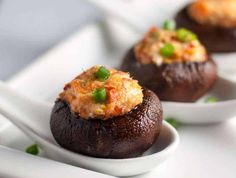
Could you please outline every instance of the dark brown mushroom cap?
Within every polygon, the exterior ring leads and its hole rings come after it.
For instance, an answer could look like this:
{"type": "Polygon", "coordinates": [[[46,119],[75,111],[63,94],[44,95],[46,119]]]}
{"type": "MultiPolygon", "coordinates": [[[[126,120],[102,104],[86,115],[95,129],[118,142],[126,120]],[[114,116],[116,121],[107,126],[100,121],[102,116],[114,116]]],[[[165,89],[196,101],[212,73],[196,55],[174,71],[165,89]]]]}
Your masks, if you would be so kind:
{"type": "Polygon", "coordinates": [[[143,64],[139,63],[135,56],[133,48],[131,49],[125,57],[123,62],[121,66],[121,70],[128,72],[130,72],[131,76],[138,80],[140,84],[155,92],[161,100],[169,101],[188,102],[192,102],[196,100],[206,93],[213,85],[217,78],[217,68],[215,63],[210,59],[206,61],[202,62],[178,62],[170,64],[162,64],[160,67],[153,63],[151,64],[143,64]]]}
{"type": "Polygon", "coordinates": [[[214,26],[209,24],[200,24],[193,20],[188,14],[187,10],[188,6],[187,6],[178,13],[175,18],[177,25],[178,28],[186,28],[192,31],[198,35],[198,37],[202,43],[203,44],[205,45],[209,52],[232,52],[236,51],[236,28],[226,28],[218,26],[214,26]]]}
{"type": "Polygon", "coordinates": [[[143,91],[144,97],[143,102],[128,113],[122,116],[111,118],[107,120],[95,119],[84,119],[79,116],[72,113],[68,104],[61,100],[57,100],[52,111],[50,124],[52,133],[57,143],[63,147],[72,151],[96,157],[111,158],[127,158],[140,156],[145,151],[155,142],[160,132],[162,124],[162,109],[161,104],[157,96],[151,90],[144,89],[143,91]]]}

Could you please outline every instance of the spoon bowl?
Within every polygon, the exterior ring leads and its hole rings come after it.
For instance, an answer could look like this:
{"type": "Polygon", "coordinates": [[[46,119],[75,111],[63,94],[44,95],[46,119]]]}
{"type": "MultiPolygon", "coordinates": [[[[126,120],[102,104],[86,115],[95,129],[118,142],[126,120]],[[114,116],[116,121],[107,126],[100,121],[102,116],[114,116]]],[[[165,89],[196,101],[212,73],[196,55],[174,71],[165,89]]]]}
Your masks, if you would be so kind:
{"type": "Polygon", "coordinates": [[[150,148],[141,156],[136,158],[122,159],[111,159],[97,158],[84,155],[72,152],[61,147],[54,143],[50,142],[49,143],[42,140],[38,143],[46,152],[47,156],[55,160],[67,163],[84,168],[111,175],[116,176],[131,176],[144,173],[154,169],[155,168],[160,165],[168,158],[173,154],[177,147],[179,140],[177,132],[168,123],[164,122],[163,125],[162,131],[158,139],[154,145],[150,148]]]}
{"type": "Polygon", "coordinates": [[[215,85],[211,91],[194,103],[167,102],[162,102],[164,113],[165,118],[170,117],[174,118],[183,123],[190,124],[206,124],[222,122],[232,118],[236,115],[236,83],[223,77],[219,77],[215,85]],[[205,101],[207,97],[213,97],[217,97],[218,101],[214,103],[206,103],[205,101]]]}
{"type": "Polygon", "coordinates": [[[2,82],[0,82],[0,113],[1,113],[30,137],[44,150],[47,156],[53,159],[84,168],[116,176],[131,176],[147,172],[162,164],[166,160],[175,152],[179,142],[179,138],[178,134],[174,128],[166,122],[164,121],[161,133],[156,143],[141,156],[136,158],[122,159],[110,159],[96,158],[72,152],[61,147],[56,143],[50,130],[50,116],[53,105],[52,103],[37,101],[26,97],[16,92],[7,86],[2,82]]]}

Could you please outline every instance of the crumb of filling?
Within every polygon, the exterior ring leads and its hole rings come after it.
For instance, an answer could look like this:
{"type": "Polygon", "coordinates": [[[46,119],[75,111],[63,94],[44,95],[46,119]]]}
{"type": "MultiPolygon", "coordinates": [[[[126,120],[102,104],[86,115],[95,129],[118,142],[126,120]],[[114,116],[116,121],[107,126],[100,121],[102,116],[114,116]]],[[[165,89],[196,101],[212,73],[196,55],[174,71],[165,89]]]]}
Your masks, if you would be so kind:
{"type": "Polygon", "coordinates": [[[60,99],[67,102],[71,109],[71,111],[77,114],[82,118],[87,119],[92,119],[97,118],[104,120],[117,116],[123,115],[129,112],[143,101],[143,95],[141,86],[139,85],[137,81],[132,79],[128,73],[123,72],[113,69],[108,69],[110,73],[109,78],[104,81],[99,81],[95,76],[95,74],[98,70],[100,66],[96,66],[91,68],[84,72],[69,83],[65,85],[64,90],[60,95],[60,99]],[[101,87],[105,88],[107,97],[106,101],[99,103],[95,102],[93,96],[93,91],[101,87]]]}

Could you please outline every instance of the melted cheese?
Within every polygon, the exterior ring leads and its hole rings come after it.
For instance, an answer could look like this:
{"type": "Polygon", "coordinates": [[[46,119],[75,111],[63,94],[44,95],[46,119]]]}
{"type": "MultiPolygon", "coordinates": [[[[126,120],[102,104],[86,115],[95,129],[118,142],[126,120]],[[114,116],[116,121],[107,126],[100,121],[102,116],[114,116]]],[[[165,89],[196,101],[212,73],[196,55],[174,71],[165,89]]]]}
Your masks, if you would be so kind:
{"type": "Polygon", "coordinates": [[[75,113],[79,114],[81,118],[88,119],[99,118],[105,120],[115,116],[124,115],[130,111],[136,106],[141,103],[142,103],[143,97],[142,89],[141,88],[137,81],[132,79],[128,73],[126,73],[112,69],[109,69],[110,73],[110,77],[106,80],[102,82],[96,79],[95,74],[99,67],[100,66],[96,66],[91,68],[84,72],[69,83],[65,86],[64,90],[60,95],[60,99],[66,101],[70,106],[71,110],[75,113]],[[101,87],[105,87],[107,94],[107,98],[106,102],[102,103],[96,103],[93,98],[92,94],[94,90],[101,87]]]}
{"type": "Polygon", "coordinates": [[[236,27],[236,0],[199,0],[189,6],[188,11],[189,15],[196,21],[201,24],[210,24],[223,27],[230,28],[236,27]]]}
{"type": "Polygon", "coordinates": [[[183,42],[177,39],[177,31],[160,30],[155,27],[152,27],[145,36],[144,39],[137,44],[134,49],[135,55],[137,59],[138,60],[142,63],[145,64],[154,63],[157,65],[168,64],[176,62],[189,62],[187,61],[195,62],[199,62],[207,60],[207,54],[206,50],[201,44],[198,40],[195,40],[187,42],[183,42]],[[175,50],[174,51],[173,55],[170,57],[166,57],[160,54],[160,49],[167,43],[171,44],[173,45],[175,50]]]}

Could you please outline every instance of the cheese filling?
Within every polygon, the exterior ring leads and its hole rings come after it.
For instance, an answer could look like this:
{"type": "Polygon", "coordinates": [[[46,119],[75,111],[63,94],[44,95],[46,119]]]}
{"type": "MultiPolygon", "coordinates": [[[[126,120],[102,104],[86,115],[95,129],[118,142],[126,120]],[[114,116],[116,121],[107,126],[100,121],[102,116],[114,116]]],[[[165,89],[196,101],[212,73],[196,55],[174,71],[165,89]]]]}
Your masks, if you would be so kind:
{"type": "Polygon", "coordinates": [[[71,111],[77,114],[82,118],[87,119],[92,119],[97,118],[104,120],[108,119],[112,117],[123,115],[129,112],[139,104],[143,102],[143,95],[141,86],[139,85],[137,81],[132,79],[128,73],[123,72],[113,69],[106,69],[110,72],[110,76],[106,80],[102,81],[96,78],[95,73],[99,70],[100,66],[96,66],[91,68],[84,72],[69,83],[65,85],[64,90],[60,95],[60,99],[67,102],[69,104],[71,111]],[[106,92],[106,100],[102,102],[95,102],[93,94],[95,90],[100,88],[104,88],[106,92]]]}
{"type": "Polygon", "coordinates": [[[232,28],[236,27],[236,0],[197,0],[196,2],[189,6],[188,11],[189,15],[196,21],[201,24],[209,24],[228,28],[232,28]]]}
{"type": "Polygon", "coordinates": [[[159,66],[163,64],[168,64],[178,62],[200,62],[204,61],[208,59],[206,50],[201,44],[194,34],[186,30],[173,31],[160,29],[153,27],[147,33],[143,39],[134,47],[134,51],[136,59],[143,64],[148,64],[153,63],[159,66]],[[187,35],[192,35],[192,39],[188,40],[187,35]]]}

